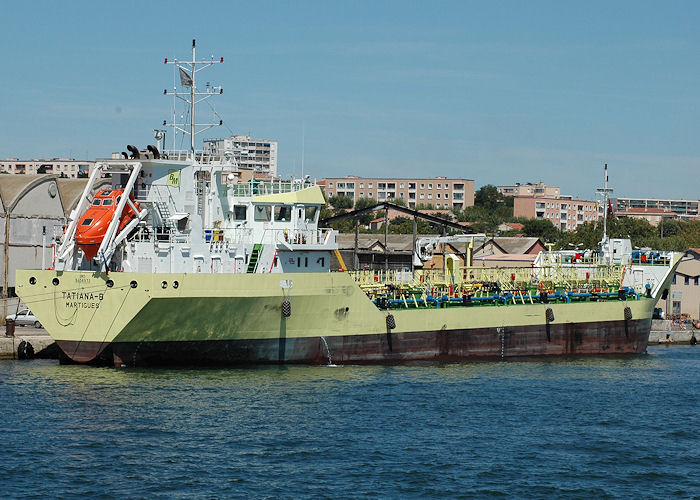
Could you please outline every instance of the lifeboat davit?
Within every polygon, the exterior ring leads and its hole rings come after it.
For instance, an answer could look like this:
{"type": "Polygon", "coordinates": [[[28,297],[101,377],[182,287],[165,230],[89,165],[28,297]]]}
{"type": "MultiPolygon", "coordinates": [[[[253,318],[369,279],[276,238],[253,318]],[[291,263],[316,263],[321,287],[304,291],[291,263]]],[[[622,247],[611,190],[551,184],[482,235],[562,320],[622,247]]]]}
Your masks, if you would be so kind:
{"type": "MultiPolygon", "coordinates": [[[[91,206],[83,215],[79,221],[75,236],[75,241],[84,252],[86,260],[90,261],[94,258],[104,238],[108,228],[118,207],[119,202],[123,194],[123,190],[108,189],[99,191],[94,198],[91,206]]],[[[127,203],[122,212],[118,228],[119,232],[133,219],[138,216],[131,206],[127,203]]],[[[129,198],[138,210],[139,206],[131,193],[129,198]]]]}

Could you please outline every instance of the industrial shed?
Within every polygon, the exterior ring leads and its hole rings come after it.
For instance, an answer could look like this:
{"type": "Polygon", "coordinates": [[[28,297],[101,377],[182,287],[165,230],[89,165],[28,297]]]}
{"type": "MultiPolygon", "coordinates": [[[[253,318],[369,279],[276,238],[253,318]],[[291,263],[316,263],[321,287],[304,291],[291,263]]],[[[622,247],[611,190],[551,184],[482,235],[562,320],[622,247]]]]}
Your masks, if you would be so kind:
{"type": "MultiPolygon", "coordinates": [[[[3,298],[14,297],[15,273],[16,269],[51,267],[53,259],[52,239],[54,235],[59,235],[71,212],[76,207],[88,179],[76,179],[62,178],[57,175],[45,175],[0,175],[0,267],[1,279],[0,284],[3,298]]],[[[110,184],[108,180],[100,181],[95,189],[99,190],[110,184]]]]}

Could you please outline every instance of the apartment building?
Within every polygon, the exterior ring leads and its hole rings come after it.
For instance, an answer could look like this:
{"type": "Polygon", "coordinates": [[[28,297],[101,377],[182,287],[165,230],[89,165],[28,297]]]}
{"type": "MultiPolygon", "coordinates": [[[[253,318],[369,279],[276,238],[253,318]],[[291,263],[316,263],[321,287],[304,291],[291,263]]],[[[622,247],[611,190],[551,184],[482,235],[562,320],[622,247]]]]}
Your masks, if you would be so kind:
{"type": "Polygon", "coordinates": [[[449,179],[445,177],[425,178],[365,178],[352,176],[337,178],[326,178],[319,182],[328,197],[335,196],[348,196],[356,202],[363,198],[372,198],[380,202],[396,199],[402,199],[408,207],[413,208],[419,205],[431,205],[436,209],[462,208],[474,205],[474,181],[467,179],[449,179]]]}
{"type": "Polygon", "coordinates": [[[230,154],[237,164],[240,169],[247,170],[251,170],[268,174],[274,178],[277,174],[278,150],[278,145],[277,141],[266,139],[254,139],[249,135],[232,135],[231,137],[220,139],[205,139],[203,142],[203,149],[204,153],[216,156],[230,154]]]}
{"type": "Polygon", "coordinates": [[[614,215],[619,218],[634,218],[647,220],[652,226],[658,227],[662,220],[674,219],[678,217],[676,214],[668,210],[656,208],[631,208],[633,209],[619,210],[614,212],[614,215]]]}
{"type": "Polygon", "coordinates": [[[560,197],[560,187],[548,186],[542,182],[536,183],[528,183],[523,184],[517,183],[512,186],[497,186],[497,191],[506,196],[539,196],[555,198],[560,197]]]}
{"type": "Polygon", "coordinates": [[[38,159],[28,160],[21,160],[17,158],[7,158],[0,160],[0,173],[25,175],[46,174],[56,174],[62,177],[73,178],[81,178],[88,177],[95,165],[95,161],[79,160],[68,158],[38,159]]]}
{"type": "Polygon", "coordinates": [[[661,199],[639,198],[626,198],[618,197],[611,200],[614,212],[630,210],[651,209],[660,209],[672,213],[681,218],[686,219],[698,217],[700,201],[696,200],[661,199]]]}
{"type": "Polygon", "coordinates": [[[683,259],[678,267],[673,279],[670,290],[665,299],[660,299],[657,306],[663,308],[667,318],[676,318],[682,314],[686,315],[692,319],[700,319],[700,248],[688,249],[689,254],[689,258],[683,259]]]}
{"type": "Polygon", "coordinates": [[[554,198],[539,196],[520,196],[514,198],[514,216],[532,219],[546,219],[563,231],[575,230],[578,226],[590,221],[597,221],[599,217],[597,202],[574,199],[569,196],[554,198]]]}

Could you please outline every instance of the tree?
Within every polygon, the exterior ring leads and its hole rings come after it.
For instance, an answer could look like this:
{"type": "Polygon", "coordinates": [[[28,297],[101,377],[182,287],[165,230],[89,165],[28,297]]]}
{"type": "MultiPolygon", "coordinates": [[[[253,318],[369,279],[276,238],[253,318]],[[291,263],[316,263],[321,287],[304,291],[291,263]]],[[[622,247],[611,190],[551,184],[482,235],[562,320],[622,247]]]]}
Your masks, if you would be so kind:
{"type": "MultiPolygon", "coordinates": [[[[413,230],[413,220],[409,217],[398,217],[389,221],[389,233],[394,234],[412,234],[413,230]]],[[[424,234],[439,233],[440,231],[434,227],[428,222],[419,218],[417,220],[417,234],[424,234]]],[[[381,231],[383,233],[383,227],[381,231]]]]}
{"type": "Polygon", "coordinates": [[[682,230],[684,225],[683,221],[678,220],[674,219],[668,220],[663,220],[663,218],[660,222],[658,227],[659,231],[659,236],[662,238],[674,236],[680,234],[682,230]]]}
{"type": "MultiPolygon", "coordinates": [[[[354,210],[359,210],[377,205],[377,201],[372,198],[360,198],[355,204],[354,210]]],[[[375,212],[370,212],[359,216],[359,221],[361,225],[369,225],[372,220],[376,218],[375,212]]]]}
{"type": "Polygon", "coordinates": [[[560,230],[555,227],[549,219],[529,219],[523,222],[523,233],[528,237],[537,237],[546,242],[556,242],[561,236],[560,230]]]}
{"type": "Polygon", "coordinates": [[[361,198],[356,201],[353,209],[358,210],[374,206],[376,206],[378,203],[375,199],[371,198],[361,198]]]}
{"type": "Polygon", "coordinates": [[[328,202],[335,210],[344,209],[351,209],[353,206],[353,199],[347,196],[333,196],[329,198],[328,202]]]}
{"type": "Polygon", "coordinates": [[[406,207],[406,204],[403,198],[392,198],[386,201],[388,201],[388,202],[399,206],[406,207]]]}

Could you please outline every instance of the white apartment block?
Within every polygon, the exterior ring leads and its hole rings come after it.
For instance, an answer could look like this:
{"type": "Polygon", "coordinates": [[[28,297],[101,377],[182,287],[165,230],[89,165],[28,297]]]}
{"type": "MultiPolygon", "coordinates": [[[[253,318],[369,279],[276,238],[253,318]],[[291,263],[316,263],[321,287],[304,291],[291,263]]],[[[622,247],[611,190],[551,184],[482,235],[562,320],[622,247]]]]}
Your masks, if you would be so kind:
{"type": "Polygon", "coordinates": [[[700,201],[696,200],[661,199],[639,198],[630,198],[619,197],[611,199],[611,202],[615,212],[619,211],[659,209],[667,212],[671,212],[677,216],[684,219],[692,219],[697,218],[700,214],[700,201]]]}
{"type": "Polygon", "coordinates": [[[557,198],[560,196],[560,187],[548,186],[542,182],[536,183],[528,183],[523,184],[517,183],[512,186],[497,186],[497,191],[506,196],[537,196],[557,198]]]}
{"type": "Polygon", "coordinates": [[[23,175],[26,174],[55,174],[69,178],[79,178],[88,177],[95,165],[95,161],[78,160],[67,158],[21,160],[17,158],[0,159],[0,173],[15,174],[23,175]]]}
{"type": "Polygon", "coordinates": [[[467,179],[449,179],[445,177],[425,178],[364,178],[352,176],[337,178],[325,178],[318,183],[323,187],[327,197],[336,196],[346,196],[352,198],[355,203],[361,198],[372,198],[379,202],[389,201],[393,199],[402,199],[408,207],[414,208],[418,205],[431,205],[437,209],[463,208],[474,205],[474,181],[467,179]]]}
{"type": "Polygon", "coordinates": [[[204,153],[216,156],[230,154],[237,164],[240,169],[266,173],[273,177],[277,176],[278,149],[278,145],[277,141],[265,139],[254,139],[247,135],[232,135],[231,137],[220,139],[205,139],[203,142],[203,149],[204,153]]]}

